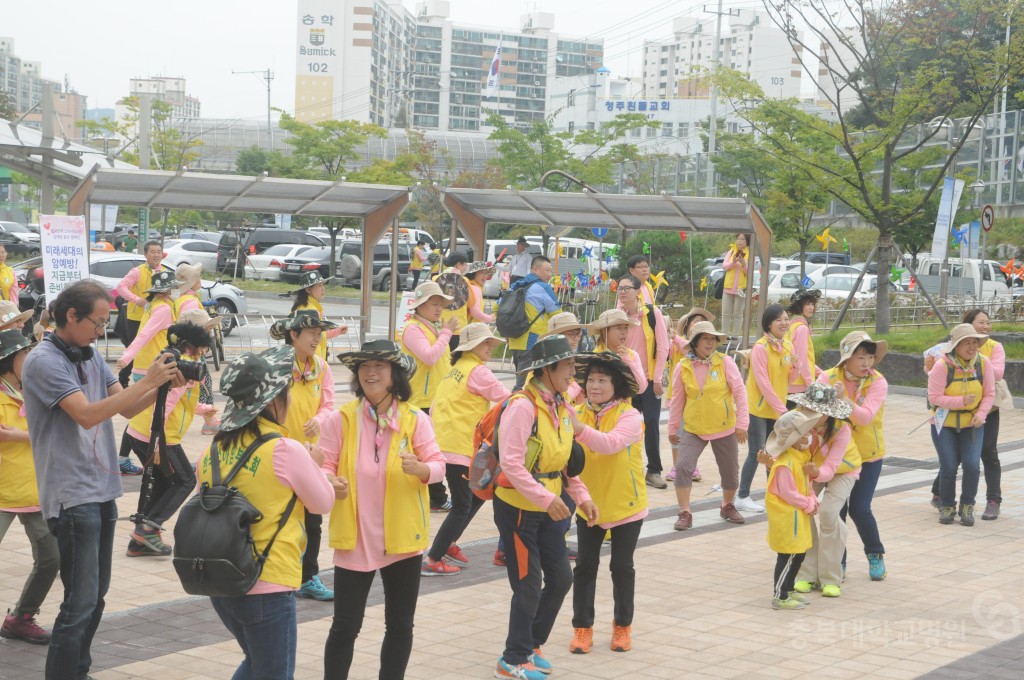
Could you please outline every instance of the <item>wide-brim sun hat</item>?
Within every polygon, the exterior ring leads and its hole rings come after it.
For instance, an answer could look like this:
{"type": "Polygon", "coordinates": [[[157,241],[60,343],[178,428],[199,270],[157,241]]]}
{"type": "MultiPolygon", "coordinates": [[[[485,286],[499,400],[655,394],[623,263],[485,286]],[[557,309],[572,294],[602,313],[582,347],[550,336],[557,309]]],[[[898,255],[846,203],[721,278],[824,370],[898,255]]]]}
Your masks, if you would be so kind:
{"type": "Polygon", "coordinates": [[[568,312],[561,312],[551,317],[548,322],[548,330],[544,333],[540,334],[539,338],[543,338],[556,334],[563,334],[568,331],[586,329],[586,324],[581,324],[575,314],[568,312]]]}
{"type": "Polygon", "coordinates": [[[217,316],[211,317],[204,309],[194,309],[181,313],[178,317],[178,322],[194,324],[200,326],[206,330],[209,330],[221,323],[221,317],[217,316]]]}
{"type": "Polygon", "coordinates": [[[776,421],[773,432],[769,435],[764,446],[764,451],[774,458],[777,458],[788,449],[792,447],[811,431],[822,415],[805,409],[795,409],[786,412],[776,421]]]}
{"type": "Polygon", "coordinates": [[[628,316],[625,311],[617,308],[612,308],[601,313],[598,318],[587,327],[589,332],[596,335],[600,331],[615,326],[621,325],[636,326],[640,325],[639,320],[631,320],[628,316]]]}
{"type": "Polygon", "coordinates": [[[502,344],[507,341],[494,335],[487,324],[479,322],[475,322],[467,325],[462,329],[460,336],[460,341],[455,350],[461,352],[469,351],[488,340],[495,340],[502,344]]]}
{"type": "Polygon", "coordinates": [[[322,333],[338,327],[336,323],[321,318],[319,313],[313,309],[303,309],[294,311],[290,316],[278,320],[272,325],[269,332],[272,338],[276,340],[283,340],[291,330],[300,331],[305,328],[319,328],[322,333]]]}
{"type": "Polygon", "coordinates": [[[961,341],[971,338],[977,338],[980,344],[988,340],[988,335],[978,333],[972,325],[967,323],[956,325],[951,331],[949,344],[950,352],[954,351],[961,341]]]}
{"type": "Polygon", "coordinates": [[[529,372],[542,367],[558,363],[560,361],[577,356],[569,341],[564,335],[558,334],[539,339],[524,357],[524,361],[517,373],[529,372]]]}
{"type": "Polygon", "coordinates": [[[37,343],[24,335],[20,329],[7,329],[5,330],[0,330],[0,359],[3,359],[24,349],[34,347],[37,343]]]}
{"type": "Polygon", "coordinates": [[[712,322],[716,321],[716,315],[705,309],[694,307],[680,318],[679,322],[684,326],[691,317],[698,316],[703,316],[705,321],[712,322]]]}
{"type": "Polygon", "coordinates": [[[794,310],[798,313],[802,313],[802,305],[808,302],[812,302],[817,303],[820,299],[822,295],[822,291],[820,290],[801,287],[791,295],[789,303],[787,307],[787,311],[794,310]]]}
{"type": "Polygon", "coordinates": [[[175,271],[175,277],[178,282],[178,288],[191,288],[196,282],[200,281],[203,269],[201,262],[196,264],[180,264],[175,271]]]}
{"type": "Polygon", "coordinates": [[[228,431],[239,429],[256,418],[277,396],[291,384],[294,359],[294,348],[284,345],[258,353],[244,353],[226,368],[221,377],[220,393],[229,399],[222,414],[220,431],[228,431]]]}
{"type": "Polygon", "coordinates": [[[5,300],[0,300],[0,330],[6,329],[16,323],[23,323],[33,316],[33,310],[28,310],[23,312],[19,309],[18,305],[13,302],[5,300]]]}
{"type": "Polygon", "coordinates": [[[415,309],[426,302],[432,297],[437,296],[445,300],[446,303],[451,301],[455,298],[445,294],[441,287],[435,281],[428,281],[418,285],[414,290],[413,295],[413,300],[409,305],[410,308],[415,309]]]}
{"type": "Polygon", "coordinates": [[[385,339],[364,342],[360,349],[337,354],[337,359],[354,373],[358,370],[359,365],[366,361],[387,361],[400,370],[404,371],[407,377],[411,377],[416,371],[416,362],[413,357],[403,352],[399,344],[385,339]]]}
{"type": "Polygon", "coordinates": [[[692,325],[689,331],[689,339],[691,348],[695,338],[699,335],[704,334],[711,335],[717,338],[720,344],[727,339],[727,334],[717,331],[714,326],[710,321],[701,321],[692,325]]]}
{"type": "Polygon", "coordinates": [[[850,359],[859,346],[863,344],[871,344],[875,346],[874,359],[875,366],[883,359],[887,352],[888,344],[886,340],[873,340],[866,331],[855,330],[849,333],[842,340],[839,345],[840,357],[835,366],[840,366],[850,359]]]}
{"type": "Polygon", "coordinates": [[[496,266],[484,261],[475,261],[467,265],[465,273],[466,276],[478,273],[482,273],[486,276],[493,276],[496,271],[496,266]]]}
{"type": "Polygon", "coordinates": [[[632,370],[621,358],[618,354],[611,352],[597,352],[576,354],[576,372],[575,379],[585,389],[588,374],[591,367],[597,366],[619,374],[624,378],[630,392],[629,396],[633,396],[639,392],[639,385],[632,370]]]}
{"type": "Polygon", "coordinates": [[[178,289],[180,285],[172,272],[164,270],[152,274],[151,286],[146,292],[147,294],[156,293],[163,293],[172,291],[178,289]]]}
{"type": "Polygon", "coordinates": [[[802,393],[788,395],[789,400],[806,409],[839,419],[848,419],[853,409],[853,404],[847,400],[841,399],[835,386],[818,382],[814,382],[802,393]]]}
{"type": "Polygon", "coordinates": [[[296,294],[301,291],[312,287],[321,283],[325,284],[333,279],[333,277],[325,277],[318,271],[310,271],[304,273],[300,278],[298,284],[298,288],[291,291],[287,294],[296,294]]]}

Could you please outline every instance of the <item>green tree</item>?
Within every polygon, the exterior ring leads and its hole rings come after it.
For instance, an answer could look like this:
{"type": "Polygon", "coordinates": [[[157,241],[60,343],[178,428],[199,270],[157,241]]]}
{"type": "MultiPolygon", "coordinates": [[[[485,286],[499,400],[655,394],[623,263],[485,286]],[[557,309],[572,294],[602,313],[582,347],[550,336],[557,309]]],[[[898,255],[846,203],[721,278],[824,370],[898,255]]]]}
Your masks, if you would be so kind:
{"type": "Polygon", "coordinates": [[[13,98],[6,90],[0,90],[0,119],[6,120],[12,122],[17,120],[18,116],[15,103],[13,98]]]}
{"type": "Polygon", "coordinates": [[[455,160],[447,149],[439,147],[436,141],[428,140],[424,131],[409,129],[406,132],[409,145],[409,153],[414,161],[416,175],[419,181],[413,192],[413,198],[410,210],[420,224],[439,242],[449,230],[450,218],[443,205],[443,189],[452,179],[456,166],[455,160]]]}
{"type": "Polygon", "coordinates": [[[664,276],[668,283],[668,293],[658,292],[659,299],[666,295],[678,302],[686,300],[694,304],[704,296],[700,289],[700,282],[704,274],[704,260],[716,254],[713,239],[690,234],[684,243],[677,232],[641,231],[632,234],[621,249],[618,259],[620,265],[612,275],[621,275],[626,273],[625,263],[631,255],[645,253],[649,259],[652,273],[664,271],[664,276]],[[644,248],[645,242],[649,248],[644,248]]]}

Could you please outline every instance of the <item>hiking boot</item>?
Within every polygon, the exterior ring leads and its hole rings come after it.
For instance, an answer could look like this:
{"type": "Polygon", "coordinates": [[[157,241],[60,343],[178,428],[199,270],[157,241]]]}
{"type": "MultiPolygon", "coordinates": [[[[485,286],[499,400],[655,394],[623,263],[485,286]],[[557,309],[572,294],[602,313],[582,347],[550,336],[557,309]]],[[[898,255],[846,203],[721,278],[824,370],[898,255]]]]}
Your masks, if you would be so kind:
{"type": "Polygon", "coordinates": [[[574,628],[574,635],[570,642],[569,647],[570,652],[576,654],[586,654],[591,651],[593,642],[593,628],[574,628]]]}
{"type": "Polygon", "coordinates": [[[129,542],[126,552],[126,556],[131,557],[166,557],[172,555],[172,548],[164,543],[163,548],[159,549],[152,548],[149,544],[141,543],[133,538],[129,542]]]}
{"type": "Polygon", "coordinates": [[[942,507],[939,510],[939,523],[946,525],[952,524],[954,521],[956,513],[956,509],[952,506],[942,507]]]}
{"type": "Polygon", "coordinates": [[[451,545],[447,551],[445,557],[451,562],[462,567],[468,565],[469,561],[468,559],[461,549],[456,545],[451,545]]]}
{"type": "Polygon", "coordinates": [[[492,563],[494,566],[505,567],[506,565],[505,553],[500,550],[496,550],[492,558],[492,563]]]}
{"type": "Polygon", "coordinates": [[[765,511],[764,506],[754,500],[751,496],[740,498],[736,498],[734,505],[737,510],[752,513],[760,513],[765,511]]]}
{"type": "Polygon", "coordinates": [[[137,476],[142,474],[143,470],[140,468],[134,465],[130,458],[126,457],[120,459],[119,466],[120,472],[122,476],[137,476]]]}
{"type": "Polygon", "coordinates": [[[869,564],[869,576],[872,581],[879,581],[884,580],[887,574],[884,562],[883,555],[879,553],[868,553],[867,557],[869,564]]]}
{"type": "Polygon", "coordinates": [[[720,517],[728,522],[736,524],[744,524],[745,520],[743,516],[739,514],[739,513],[733,503],[728,503],[720,508],[720,517]]]}
{"type": "Polygon", "coordinates": [[[534,652],[528,658],[528,662],[533,664],[541,673],[548,674],[552,672],[553,668],[552,664],[543,655],[539,647],[534,649],[534,652]]]}
{"type": "Polygon", "coordinates": [[[983,520],[993,520],[997,519],[1000,513],[1000,502],[992,500],[987,501],[985,510],[981,518],[983,520]]]}
{"type": "Polygon", "coordinates": [[[645,482],[647,486],[659,489],[665,489],[668,485],[660,473],[654,472],[648,472],[645,477],[645,482]]]}
{"type": "Polygon", "coordinates": [[[840,586],[832,584],[827,584],[822,587],[822,596],[832,598],[837,598],[841,596],[841,591],[840,586]]]}
{"type": "Polygon", "coordinates": [[[804,603],[792,598],[783,599],[773,598],[771,606],[775,610],[797,610],[805,608],[807,605],[804,603]]]}
{"type": "Polygon", "coordinates": [[[795,582],[793,590],[798,593],[808,593],[814,590],[819,590],[821,587],[820,583],[803,580],[799,580],[795,582]]]}
{"type": "Polygon", "coordinates": [[[168,546],[162,541],[161,530],[150,527],[145,529],[142,525],[137,525],[135,530],[131,534],[131,538],[137,542],[147,547],[153,551],[171,553],[171,546],[168,546]]]}
{"type": "Polygon", "coordinates": [[[961,504],[959,512],[961,526],[965,526],[970,527],[975,525],[974,510],[974,504],[961,504]]]}
{"type": "Polygon", "coordinates": [[[432,563],[425,556],[421,566],[421,576],[451,576],[459,574],[461,570],[458,566],[447,564],[443,559],[432,563]]]}
{"type": "Polygon", "coordinates": [[[933,494],[932,498],[930,502],[933,507],[941,511],[941,500],[939,495],[933,494]]]}
{"type": "Polygon", "coordinates": [[[296,596],[319,601],[333,601],[335,596],[334,591],[326,587],[322,582],[318,575],[313,575],[311,579],[302,584],[296,593],[296,596]]]}
{"type": "Polygon", "coordinates": [[[683,531],[692,527],[693,523],[693,518],[691,512],[685,510],[678,513],[678,518],[673,527],[675,531],[683,531]]]}
{"type": "Polygon", "coordinates": [[[13,616],[9,611],[0,629],[0,637],[11,639],[18,639],[35,645],[49,645],[51,634],[38,625],[33,614],[25,613],[13,616]]]}
{"type": "Polygon", "coordinates": [[[619,652],[631,651],[631,626],[620,626],[613,621],[613,634],[610,647],[612,651],[619,652]]]}
{"type": "Polygon", "coordinates": [[[541,671],[531,663],[527,663],[515,665],[506,663],[503,658],[498,661],[494,673],[494,677],[499,678],[510,678],[516,680],[546,680],[546,674],[541,671]]]}

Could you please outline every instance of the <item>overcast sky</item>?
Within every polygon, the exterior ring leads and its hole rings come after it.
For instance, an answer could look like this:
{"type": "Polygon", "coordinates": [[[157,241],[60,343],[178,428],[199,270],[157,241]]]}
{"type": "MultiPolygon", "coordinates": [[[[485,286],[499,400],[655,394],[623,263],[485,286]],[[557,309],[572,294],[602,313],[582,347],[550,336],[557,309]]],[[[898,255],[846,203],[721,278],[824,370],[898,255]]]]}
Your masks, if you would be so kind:
{"type": "MultiPolygon", "coordinates": [[[[266,88],[260,75],[232,75],[232,71],[273,69],[272,105],[289,111],[293,110],[297,0],[101,0],[97,2],[76,2],[72,0],[5,0],[0,34],[14,38],[16,54],[22,59],[42,62],[42,76],[63,82],[66,75],[74,89],[87,96],[89,108],[112,108],[117,99],[127,94],[129,78],[160,75],[185,77],[189,93],[201,99],[203,117],[262,118],[266,116],[266,88]]],[[[705,3],[688,0],[506,0],[498,3],[484,0],[450,0],[453,21],[511,29],[519,26],[519,17],[534,8],[555,13],[555,30],[568,36],[605,37],[606,63],[615,76],[640,75],[642,41],[662,39],[670,35],[672,17],[700,13],[705,3]]],[[[761,8],[760,0],[725,1],[725,8],[761,8]]],[[[404,0],[411,11],[416,1],[404,0]]]]}

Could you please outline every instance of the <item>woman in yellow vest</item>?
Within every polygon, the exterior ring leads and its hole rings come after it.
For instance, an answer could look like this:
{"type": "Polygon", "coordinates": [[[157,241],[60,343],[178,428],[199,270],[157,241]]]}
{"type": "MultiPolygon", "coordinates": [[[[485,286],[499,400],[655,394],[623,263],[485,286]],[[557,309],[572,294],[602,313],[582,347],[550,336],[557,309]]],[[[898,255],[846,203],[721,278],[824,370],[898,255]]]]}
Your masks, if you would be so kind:
{"type": "Polygon", "coordinates": [[[777,610],[791,610],[804,609],[809,600],[794,589],[794,581],[807,552],[812,546],[811,528],[812,518],[818,511],[818,499],[812,490],[805,471],[811,459],[809,432],[823,419],[821,415],[808,410],[796,409],[781,416],[763,448],[770,469],[765,502],[768,522],[767,540],[769,547],[777,553],[771,607],[777,610]]]}
{"type": "Polygon", "coordinates": [[[596,338],[594,352],[610,352],[618,355],[631,369],[641,392],[647,388],[648,380],[639,354],[627,345],[627,341],[630,327],[638,326],[639,322],[630,319],[625,311],[616,308],[603,311],[594,322],[587,326],[588,332],[596,338]]]}
{"type": "Polygon", "coordinates": [[[469,287],[469,299],[467,305],[468,322],[494,323],[496,316],[483,312],[483,284],[496,273],[496,267],[485,262],[480,261],[469,264],[464,275],[469,287]]]}
{"type": "Polygon", "coordinates": [[[403,678],[413,645],[413,626],[420,581],[421,557],[429,542],[429,516],[427,483],[442,479],[445,466],[429,416],[409,403],[414,362],[394,341],[380,340],[365,342],[359,350],[338,354],[338,359],[353,372],[352,391],[356,398],[332,413],[321,426],[320,444],[324,452],[324,470],[347,481],[348,495],[335,504],[329,521],[329,542],[334,551],[334,616],[324,651],[325,679],[347,679],[352,661],[355,641],[362,625],[368,594],[376,572],[380,571],[385,597],[385,631],[381,654],[380,678],[403,678]]]}
{"type": "Polygon", "coordinates": [[[486,363],[496,348],[505,341],[493,335],[486,324],[472,322],[463,329],[461,343],[452,357],[452,367],[438,387],[431,416],[440,449],[446,460],[446,477],[452,500],[452,508],[439,529],[423,562],[422,573],[425,577],[459,574],[460,566],[468,565],[468,559],[456,543],[484,502],[471,492],[468,485],[469,466],[473,453],[473,438],[476,425],[495,403],[504,402],[511,393],[493,374],[486,363]]]}
{"type": "MultiPolygon", "coordinates": [[[[299,288],[291,292],[297,296],[291,308],[291,313],[307,309],[316,311],[321,319],[327,320],[321,301],[326,293],[326,284],[332,278],[325,278],[317,271],[311,271],[304,274],[300,279],[299,288]]],[[[336,324],[322,335],[317,350],[317,356],[326,361],[328,360],[328,354],[327,341],[347,332],[348,328],[345,324],[336,324]]]]}
{"type": "MultiPolygon", "coordinates": [[[[335,391],[333,374],[328,363],[316,354],[322,336],[337,325],[322,319],[315,310],[306,309],[294,312],[289,316],[274,323],[270,330],[271,337],[295,348],[295,357],[290,394],[290,406],[285,424],[286,436],[312,446],[318,442],[321,424],[334,410],[335,391]]],[[[319,556],[322,532],[322,515],[308,512],[305,518],[307,546],[302,558],[302,583],[296,596],[324,601],[334,600],[334,592],[323,584],[319,576],[319,556]]]]}
{"type": "Polygon", "coordinates": [[[750,496],[751,486],[758,466],[757,454],[770,434],[777,419],[787,411],[786,402],[789,384],[796,368],[792,346],[785,338],[789,320],[785,310],[780,304],[772,304],[767,306],[761,320],[763,335],[752,347],[749,354],[749,370],[746,384],[750,418],[747,456],[742,466],[736,507],[745,512],[763,512],[765,508],[750,496]]]}
{"type": "Polygon", "coordinates": [[[0,243],[0,297],[16,304],[18,303],[18,291],[17,278],[13,269],[6,262],[8,253],[4,246],[0,243]]]}
{"type": "Polygon", "coordinates": [[[255,550],[262,553],[274,539],[259,580],[247,594],[234,597],[210,597],[214,609],[245,655],[234,676],[238,677],[290,678],[294,674],[297,644],[295,591],[300,585],[302,552],[305,546],[303,520],[305,512],[328,513],[336,500],[348,494],[346,482],[321,470],[322,453],[315,446],[311,453],[303,444],[283,436],[289,404],[288,387],[292,379],[294,350],[284,345],[258,354],[243,354],[223,371],[220,390],[227,399],[220,430],[197,464],[198,483],[213,483],[211,460],[215,456],[223,475],[243,456],[249,453],[248,461],[230,482],[262,513],[263,519],[251,526],[255,550]]]}
{"type": "Polygon", "coordinates": [[[118,360],[116,366],[119,371],[130,363],[134,363],[132,380],[137,381],[141,378],[152,363],[167,346],[167,330],[175,321],[175,305],[171,294],[180,286],[173,273],[168,271],[161,271],[153,274],[151,287],[147,291],[147,304],[141,320],[139,333],[118,360]]]}
{"type": "MultiPolygon", "coordinates": [[[[184,314],[196,311],[205,311],[198,292],[202,285],[202,264],[180,264],[175,271],[175,276],[179,284],[179,294],[175,302],[175,319],[181,321],[184,314]]],[[[207,371],[203,380],[200,384],[200,392],[199,403],[211,408],[203,409],[204,419],[202,434],[207,435],[215,434],[219,427],[219,421],[215,418],[216,409],[213,409],[213,396],[212,375],[207,371]]],[[[212,330],[213,323],[204,324],[206,330],[212,330]]]]}
{"type": "MultiPolygon", "coordinates": [[[[839,344],[840,357],[835,367],[820,374],[819,381],[833,384],[853,405],[850,420],[852,427],[852,437],[861,459],[861,471],[853,486],[848,503],[848,511],[862,540],[869,565],[869,578],[876,581],[883,580],[887,574],[883,557],[885,550],[881,541],[876,520],[872,513],[871,504],[880,474],[885,450],[882,422],[883,412],[888,386],[885,378],[875,367],[887,353],[887,341],[873,341],[864,331],[853,331],[845,336],[839,344]]],[[[845,512],[840,515],[845,521],[845,512]]]]}
{"type": "Polygon", "coordinates": [[[932,367],[928,377],[928,399],[933,408],[933,426],[929,428],[940,462],[940,524],[951,524],[958,514],[963,526],[974,526],[974,507],[979,479],[981,449],[984,441],[984,427],[995,397],[995,378],[991,363],[978,349],[989,337],[977,332],[972,325],[964,323],[954,327],[951,333],[950,350],[932,367]],[[962,461],[963,475],[959,511],[956,506],[956,475],[962,461]]]}
{"type": "Polygon", "coordinates": [[[29,351],[34,345],[18,329],[0,330],[0,425],[0,499],[0,542],[15,519],[20,521],[32,546],[33,565],[18,602],[9,611],[0,629],[0,637],[21,640],[35,644],[49,644],[50,633],[39,626],[35,619],[57,575],[60,561],[57,542],[41,512],[35,469],[21,389],[22,367],[29,351]]]}
{"type": "MultiPolygon", "coordinates": [[[[675,368],[686,355],[689,342],[688,338],[690,327],[695,323],[701,321],[715,322],[715,315],[704,309],[694,307],[685,315],[679,319],[675,328],[675,336],[670,338],[670,350],[666,368],[668,383],[665,390],[664,399],[670,404],[673,392],[673,379],[675,368]]],[[[672,443],[671,452],[673,464],[664,477],[666,482],[674,482],[676,472],[675,467],[678,460],[678,446],[672,443]]],[[[698,467],[695,467],[692,474],[692,481],[700,482],[702,478],[698,467]]],[[[671,323],[666,316],[666,327],[671,328],[671,323]]]]}
{"type": "Polygon", "coordinates": [[[746,294],[750,253],[748,246],[746,234],[738,233],[723,262],[724,282],[722,301],[723,331],[730,336],[738,336],[746,333],[747,329],[743,329],[743,322],[745,307],[747,301],[746,294]]]}
{"type": "Polygon", "coordinates": [[[419,285],[419,279],[422,273],[424,267],[424,263],[428,261],[428,252],[426,244],[423,240],[418,240],[414,248],[410,260],[409,270],[413,277],[413,288],[419,285]]]}
{"type": "Polygon", "coordinates": [[[802,288],[792,294],[788,309],[789,323],[785,337],[793,349],[796,371],[792,374],[787,393],[794,394],[802,393],[816,378],[820,370],[816,364],[814,346],[811,339],[810,322],[815,313],[818,301],[821,296],[821,291],[802,288]]]}
{"type": "Polygon", "coordinates": [[[677,467],[674,483],[679,509],[675,530],[682,531],[692,527],[693,517],[690,508],[692,473],[701,454],[710,442],[720,472],[723,499],[719,517],[731,523],[742,524],[746,520],[735,510],[734,499],[739,475],[738,446],[746,441],[749,418],[746,396],[741,375],[733,359],[716,350],[727,337],[722,333],[717,332],[710,321],[696,322],[690,329],[689,352],[677,367],[673,376],[673,397],[669,407],[669,441],[679,447],[677,467]]]}
{"type": "Polygon", "coordinates": [[[586,401],[570,414],[577,440],[585,451],[585,466],[579,478],[587,486],[593,501],[601,510],[600,524],[590,525],[587,517],[577,514],[578,554],[574,570],[573,591],[573,637],[569,644],[572,653],[588,653],[592,647],[595,616],[595,596],[601,549],[608,531],[612,542],[610,564],[614,601],[611,650],[623,652],[631,649],[631,626],[634,616],[635,571],[633,557],[644,519],[648,513],[642,444],[643,422],[641,414],[632,406],[631,399],[636,393],[638,386],[630,368],[615,353],[577,354],[577,381],[586,388],[586,401]]]}
{"type": "Polygon", "coordinates": [[[494,520],[506,549],[506,567],[512,592],[511,610],[505,648],[494,672],[495,677],[540,680],[553,670],[551,664],[541,653],[562,603],[572,584],[572,577],[564,535],[564,521],[572,514],[560,496],[564,485],[591,527],[598,521],[598,510],[581,480],[567,472],[574,439],[574,429],[565,395],[575,376],[575,353],[565,336],[554,335],[538,340],[523,358],[519,369],[529,377],[524,390],[513,395],[501,416],[497,429],[502,469],[512,487],[496,487],[493,504],[494,520]]]}
{"type": "Polygon", "coordinates": [[[437,277],[432,278],[450,297],[449,302],[443,310],[441,319],[444,324],[451,320],[456,320],[456,327],[449,342],[449,350],[454,352],[459,343],[459,336],[463,327],[469,322],[471,297],[470,282],[465,276],[469,266],[468,259],[464,253],[452,252],[445,259],[445,268],[437,277]]]}
{"type": "MultiPolygon", "coordinates": [[[[201,381],[189,380],[184,386],[170,389],[166,396],[162,423],[154,423],[155,404],[148,407],[130,420],[123,435],[121,449],[129,448],[143,461],[145,470],[136,514],[131,517],[135,523],[126,553],[128,557],[169,556],[173,549],[162,541],[163,524],[178,510],[195,488],[196,480],[191,461],[181,445],[196,412],[200,409],[199,396],[201,381]],[[152,441],[154,426],[163,426],[157,438],[160,444],[152,441]]],[[[167,330],[168,344],[179,352],[182,361],[199,362],[203,373],[207,373],[203,357],[213,343],[212,336],[200,325],[189,323],[177,323],[167,330]]]]}

